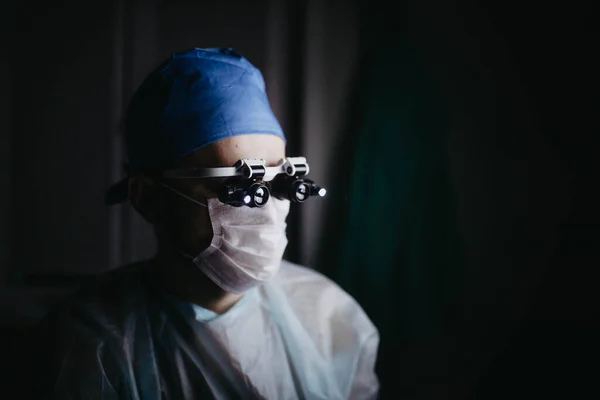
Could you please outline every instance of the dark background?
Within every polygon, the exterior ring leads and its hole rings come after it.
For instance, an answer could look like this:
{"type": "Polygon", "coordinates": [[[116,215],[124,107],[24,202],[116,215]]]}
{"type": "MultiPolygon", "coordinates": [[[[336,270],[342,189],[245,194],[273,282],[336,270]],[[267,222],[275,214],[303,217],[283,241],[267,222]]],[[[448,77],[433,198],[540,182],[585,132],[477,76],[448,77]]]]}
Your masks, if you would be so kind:
{"type": "MultiPolygon", "coordinates": [[[[586,398],[598,393],[598,337],[595,270],[598,266],[599,220],[597,186],[597,19],[590,2],[480,2],[472,0],[399,2],[322,0],[206,1],[176,0],[46,1],[4,1],[0,9],[3,47],[0,69],[0,218],[0,358],[7,383],[0,390],[20,389],[34,378],[27,373],[37,360],[30,344],[37,340],[34,326],[51,304],[78,286],[81,281],[66,276],[101,273],[153,254],[152,230],[125,205],[110,209],[103,205],[105,189],[122,176],[121,117],[128,100],[145,75],[172,52],[192,47],[235,47],[264,72],[272,105],[289,138],[288,154],[308,157],[314,179],[334,188],[348,176],[342,153],[353,154],[369,104],[403,72],[381,67],[401,60],[419,59],[418,65],[435,84],[454,123],[446,135],[426,141],[439,141],[451,196],[442,198],[442,203],[456,219],[455,230],[461,239],[463,258],[448,268],[457,268],[457,293],[452,330],[429,331],[416,339],[399,334],[409,319],[399,311],[404,280],[388,278],[381,292],[365,283],[360,290],[343,280],[344,266],[327,266],[340,235],[334,228],[343,222],[344,214],[327,211],[337,208],[369,215],[375,211],[369,203],[358,205],[334,189],[329,199],[295,210],[290,217],[288,259],[322,270],[355,295],[382,333],[379,369],[384,398],[486,399],[563,397],[586,398]]],[[[380,224],[387,238],[400,238],[401,227],[380,224]]],[[[383,149],[370,155],[369,164],[386,163],[383,149]]],[[[382,192],[402,184],[394,180],[376,181],[382,192]]],[[[378,250],[364,246],[362,255],[378,250]]]]}

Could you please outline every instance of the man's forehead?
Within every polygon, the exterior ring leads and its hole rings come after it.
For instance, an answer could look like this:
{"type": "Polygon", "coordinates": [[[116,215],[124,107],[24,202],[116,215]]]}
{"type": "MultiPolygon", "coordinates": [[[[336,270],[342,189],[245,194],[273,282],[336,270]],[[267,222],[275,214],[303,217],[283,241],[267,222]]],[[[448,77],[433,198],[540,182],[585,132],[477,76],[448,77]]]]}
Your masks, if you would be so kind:
{"type": "Polygon", "coordinates": [[[278,161],[285,157],[285,143],[280,137],[270,134],[244,134],[225,138],[205,146],[185,156],[176,162],[176,168],[199,168],[228,167],[232,166],[240,159],[257,158],[264,159],[267,165],[276,165],[278,161]]]}

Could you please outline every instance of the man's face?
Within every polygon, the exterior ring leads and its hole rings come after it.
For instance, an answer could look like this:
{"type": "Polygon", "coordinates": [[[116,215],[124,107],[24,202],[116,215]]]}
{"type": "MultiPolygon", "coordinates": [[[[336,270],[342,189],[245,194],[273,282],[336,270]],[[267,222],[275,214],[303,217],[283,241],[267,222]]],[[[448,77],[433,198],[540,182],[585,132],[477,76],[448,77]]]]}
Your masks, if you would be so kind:
{"type": "MultiPolygon", "coordinates": [[[[152,195],[157,197],[157,201],[145,201],[141,203],[150,205],[149,214],[155,216],[153,223],[158,233],[159,248],[164,248],[168,241],[179,250],[195,257],[210,245],[213,234],[208,209],[189,200],[165,188],[158,188],[156,184],[152,195]]],[[[173,168],[196,168],[231,167],[238,159],[253,158],[264,159],[268,166],[276,165],[278,161],[285,157],[285,145],[283,139],[271,134],[247,134],[226,138],[206,146],[183,158],[175,164],[173,168]]],[[[207,205],[207,198],[216,197],[223,179],[189,179],[170,179],[166,183],[174,189],[202,203],[207,205]]],[[[144,214],[143,210],[136,206],[136,208],[144,214]]],[[[247,210],[252,213],[252,208],[247,210]]]]}

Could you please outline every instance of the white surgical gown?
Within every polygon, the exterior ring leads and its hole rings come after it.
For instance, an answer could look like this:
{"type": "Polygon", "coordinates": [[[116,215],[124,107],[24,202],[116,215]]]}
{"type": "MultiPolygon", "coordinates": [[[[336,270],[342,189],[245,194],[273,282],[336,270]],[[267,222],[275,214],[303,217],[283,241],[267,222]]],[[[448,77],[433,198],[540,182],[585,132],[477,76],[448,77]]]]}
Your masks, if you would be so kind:
{"type": "Polygon", "coordinates": [[[374,368],[379,338],[377,330],[357,303],[334,283],[317,272],[284,261],[281,270],[273,280],[249,291],[233,308],[221,315],[171,298],[144,278],[144,270],[79,296],[51,316],[56,342],[55,375],[51,375],[53,398],[64,399],[271,399],[275,400],[296,399],[369,399],[377,397],[378,383],[374,368]]]}

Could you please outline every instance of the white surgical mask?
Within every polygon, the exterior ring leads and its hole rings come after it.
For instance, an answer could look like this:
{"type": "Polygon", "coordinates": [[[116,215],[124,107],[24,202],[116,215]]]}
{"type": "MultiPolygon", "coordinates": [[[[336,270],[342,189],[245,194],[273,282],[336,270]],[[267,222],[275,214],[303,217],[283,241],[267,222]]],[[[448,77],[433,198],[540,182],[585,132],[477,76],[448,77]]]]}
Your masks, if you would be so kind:
{"type": "Polygon", "coordinates": [[[222,203],[216,198],[207,198],[208,205],[201,203],[167,186],[171,190],[195,203],[208,208],[213,232],[213,236],[210,246],[194,258],[188,255],[198,267],[214,282],[223,289],[229,292],[238,294],[274,277],[279,270],[284,251],[288,243],[286,235],[286,218],[289,212],[290,202],[286,200],[281,200],[271,197],[263,208],[236,207],[222,203]]]}

